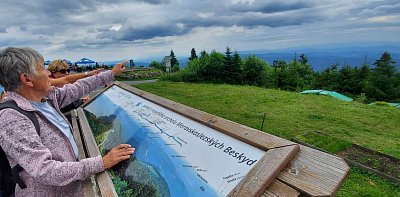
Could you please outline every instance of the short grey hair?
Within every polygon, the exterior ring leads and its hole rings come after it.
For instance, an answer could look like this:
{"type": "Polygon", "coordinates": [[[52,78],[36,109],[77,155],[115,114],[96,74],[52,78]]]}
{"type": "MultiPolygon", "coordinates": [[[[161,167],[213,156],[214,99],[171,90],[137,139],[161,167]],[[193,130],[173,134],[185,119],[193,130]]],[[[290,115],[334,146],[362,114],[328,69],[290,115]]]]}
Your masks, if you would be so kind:
{"type": "Polygon", "coordinates": [[[21,86],[19,76],[24,73],[29,76],[34,77],[38,75],[37,70],[36,72],[36,67],[39,63],[44,62],[44,58],[40,53],[35,50],[31,48],[23,48],[9,47],[0,51],[0,84],[4,87],[6,91],[15,91],[21,86]]]}

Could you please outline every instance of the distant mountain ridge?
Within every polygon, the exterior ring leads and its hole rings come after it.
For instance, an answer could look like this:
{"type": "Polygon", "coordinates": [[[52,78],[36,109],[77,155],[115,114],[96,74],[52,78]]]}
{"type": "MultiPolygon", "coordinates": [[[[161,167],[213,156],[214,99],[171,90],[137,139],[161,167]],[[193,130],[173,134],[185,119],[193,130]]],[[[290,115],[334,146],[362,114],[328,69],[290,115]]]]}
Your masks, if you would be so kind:
{"type": "MultiPolygon", "coordinates": [[[[104,64],[108,66],[113,66],[118,63],[125,61],[123,60],[115,60],[113,61],[108,61],[98,62],[99,65],[103,65],[104,64]]],[[[133,60],[136,67],[142,66],[147,67],[148,67],[150,63],[148,62],[143,62],[145,61],[138,62],[140,61],[136,62],[135,60],[133,60]]],[[[128,65],[129,67],[129,62],[125,65],[128,65]]]]}
{"type": "Polygon", "coordinates": [[[239,53],[243,59],[249,55],[254,55],[266,61],[270,64],[272,64],[274,60],[284,60],[288,62],[292,61],[295,57],[299,58],[303,52],[315,71],[320,71],[332,65],[337,63],[341,67],[347,65],[354,67],[355,66],[360,66],[365,63],[366,63],[372,66],[375,61],[379,59],[385,51],[389,52],[391,54],[392,60],[396,62],[396,64],[400,69],[400,46],[388,45],[384,46],[360,47],[357,46],[353,47],[345,47],[323,48],[307,48],[303,49],[297,48],[285,50],[269,51],[240,51],[239,53]]]}
{"type": "MultiPolygon", "coordinates": [[[[338,63],[339,67],[347,65],[354,67],[356,66],[360,67],[362,64],[366,63],[372,67],[374,62],[380,58],[382,54],[386,51],[390,53],[393,61],[395,61],[400,70],[400,43],[398,44],[374,45],[348,44],[333,46],[322,46],[300,47],[286,49],[270,50],[258,50],[238,51],[242,59],[243,59],[250,55],[254,55],[262,59],[272,65],[274,60],[285,60],[287,63],[293,60],[297,56],[298,60],[303,52],[315,71],[320,71],[334,64],[338,63]]],[[[143,66],[147,67],[153,60],[160,61],[165,57],[161,57],[150,57],[143,59],[133,60],[136,66],[143,66]]],[[[181,68],[185,67],[187,63],[190,54],[188,52],[188,56],[177,56],[181,68]]],[[[123,60],[118,61],[105,61],[105,65],[115,65],[123,60]]],[[[200,51],[196,51],[199,57],[200,51]]],[[[225,53],[225,51],[218,51],[221,53],[225,53]]],[[[100,66],[103,62],[99,62],[100,66]]]]}

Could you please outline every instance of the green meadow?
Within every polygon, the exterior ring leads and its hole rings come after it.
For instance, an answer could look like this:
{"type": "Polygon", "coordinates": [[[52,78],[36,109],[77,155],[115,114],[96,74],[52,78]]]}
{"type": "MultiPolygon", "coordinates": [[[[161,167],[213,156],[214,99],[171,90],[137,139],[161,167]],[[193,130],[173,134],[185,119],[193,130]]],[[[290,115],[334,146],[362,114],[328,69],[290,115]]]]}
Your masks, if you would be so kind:
{"type": "MultiPolygon", "coordinates": [[[[393,107],[368,105],[357,102],[344,102],[328,96],[309,95],[250,86],[243,86],[173,82],[160,81],[155,83],[143,84],[134,86],[143,90],[226,119],[260,130],[265,112],[266,114],[263,131],[289,140],[294,138],[311,144],[334,154],[344,150],[354,143],[400,158],[400,110],[393,107]]],[[[400,188],[392,183],[370,174],[358,168],[352,168],[349,177],[337,195],[342,196],[400,196],[400,188]]]]}

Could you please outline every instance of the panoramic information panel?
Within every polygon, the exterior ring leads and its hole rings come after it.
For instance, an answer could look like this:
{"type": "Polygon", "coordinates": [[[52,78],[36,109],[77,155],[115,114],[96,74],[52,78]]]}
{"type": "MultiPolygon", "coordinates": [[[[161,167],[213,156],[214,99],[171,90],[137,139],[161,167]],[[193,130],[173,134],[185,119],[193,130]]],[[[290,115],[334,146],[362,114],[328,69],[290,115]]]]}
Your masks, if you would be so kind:
{"type": "Polygon", "coordinates": [[[136,150],[132,158],[114,168],[110,172],[116,190],[122,190],[127,195],[150,196],[225,196],[229,194],[246,174],[250,171],[266,152],[245,143],[160,106],[138,96],[117,86],[112,86],[84,108],[85,115],[93,132],[98,148],[102,154],[119,144],[124,143],[130,143],[136,150]]]}

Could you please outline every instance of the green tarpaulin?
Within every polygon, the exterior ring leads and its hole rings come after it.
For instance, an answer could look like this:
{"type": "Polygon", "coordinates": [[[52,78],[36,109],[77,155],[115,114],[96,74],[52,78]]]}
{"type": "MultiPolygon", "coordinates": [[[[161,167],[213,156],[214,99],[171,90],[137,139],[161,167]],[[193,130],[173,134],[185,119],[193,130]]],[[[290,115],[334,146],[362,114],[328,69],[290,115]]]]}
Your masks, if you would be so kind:
{"type": "Polygon", "coordinates": [[[400,109],[400,103],[394,103],[380,102],[374,102],[369,104],[370,105],[386,105],[387,106],[388,105],[392,107],[396,107],[396,108],[400,109]]]}
{"type": "Polygon", "coordinates": [[[389,105],[395,107],[400,108],[400,103],[388,103],[389,105]]]}
{"type": "Polygon", "coordinates": [[[328,95],[341,100],[348,101],[352,101],[353,99],[344,95],[341,94],[334,91],[318,90],[306,90],[300,93],[303,94],[313,94],[324,95],[328,95]]]}

